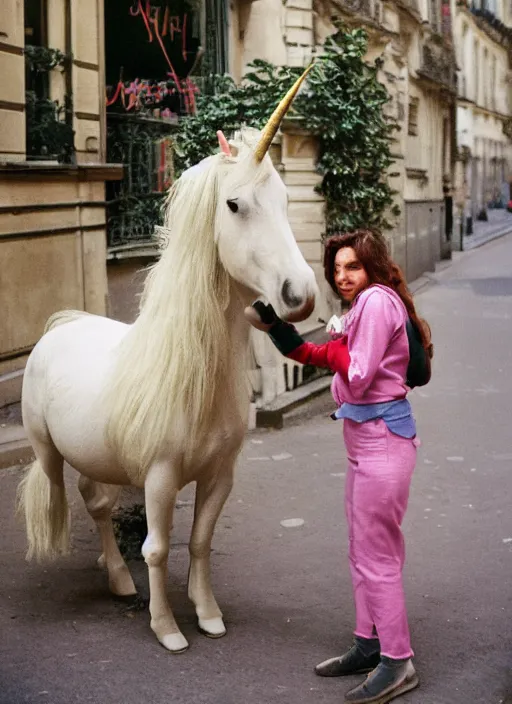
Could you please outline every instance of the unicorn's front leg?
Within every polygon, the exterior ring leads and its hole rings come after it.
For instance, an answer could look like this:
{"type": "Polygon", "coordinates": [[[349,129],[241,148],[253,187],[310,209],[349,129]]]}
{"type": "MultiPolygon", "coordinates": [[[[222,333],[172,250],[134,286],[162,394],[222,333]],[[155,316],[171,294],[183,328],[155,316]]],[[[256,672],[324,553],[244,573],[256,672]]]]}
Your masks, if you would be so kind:
{"type": "Polygon", "coordinates": [[[233,484],[233,463],[222,468],[221,473],[210,476],[197,482],[194,522],[189,548],[190,554],[190,564],[188,590],[189,597],[195,605],[200,630],[209,637],[217,638],[225,635],[226,631],[221,613],[212,591],[210,573],[210,558],[211,544],[215,526],[223,506],[231,491],[233,484]]]}
{"type": "Polygon", "coordinates": [[[148,566],[149,579],[151,627],[161,644],[171,652],[178,653],[185,651],[188,647],[188,643],[176,623],[167,598],[168,558],[173,512],[178,488],[174,477],[171,462],[157,462],[152,465],[145,480],[145,500],[148,534],[142,548],[142,553],[148,566]]]}

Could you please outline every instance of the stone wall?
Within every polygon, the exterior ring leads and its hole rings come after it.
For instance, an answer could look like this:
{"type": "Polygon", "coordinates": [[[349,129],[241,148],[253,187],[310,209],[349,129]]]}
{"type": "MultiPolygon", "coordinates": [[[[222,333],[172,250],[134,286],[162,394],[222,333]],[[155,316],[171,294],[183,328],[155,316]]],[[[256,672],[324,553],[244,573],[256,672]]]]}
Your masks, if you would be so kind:
{"type": "Polygon", "coordinates": [[[48,317],[58,310],[69,308],[105,315],[107,286],[105,262],[106,255],[105,234],[104,179],[112,176],[112,168],[105,174],[101,167],[66,167],[59,165],[38,165],[19,163],[0,165],[0,258],[2,265],[0,282],[0,406],[19,399],[19,384],[13,384],[13,373],[22,370],[28,353],[38,340],[48,317]]]}

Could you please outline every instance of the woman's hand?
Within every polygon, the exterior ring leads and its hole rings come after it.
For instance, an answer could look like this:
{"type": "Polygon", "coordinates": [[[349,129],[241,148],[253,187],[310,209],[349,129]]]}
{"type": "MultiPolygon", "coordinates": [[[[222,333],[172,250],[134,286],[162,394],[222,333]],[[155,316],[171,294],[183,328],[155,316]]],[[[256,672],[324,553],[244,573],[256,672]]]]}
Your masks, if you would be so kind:
{"type": "Polygon", "coordinates": [[[244,315],[250,324],[257,329],[268,333],[273,326],[280,320],[271,304],[266,305],[261,301],[255,301],[252,305],[245,308],[244,315]]]}
{"type": "Polygon", "coordinates": [[[244,313],[247,320],[256,328],[264,332],[269,333],[269,337],[280,352],[286,356],[290,356],[292,352],[303,345],[304,341],[293,325],[284,321],[278,317],[271,304],[265,304],[261,301],[256,301],[250,306],[245,308],[244,313]]]}

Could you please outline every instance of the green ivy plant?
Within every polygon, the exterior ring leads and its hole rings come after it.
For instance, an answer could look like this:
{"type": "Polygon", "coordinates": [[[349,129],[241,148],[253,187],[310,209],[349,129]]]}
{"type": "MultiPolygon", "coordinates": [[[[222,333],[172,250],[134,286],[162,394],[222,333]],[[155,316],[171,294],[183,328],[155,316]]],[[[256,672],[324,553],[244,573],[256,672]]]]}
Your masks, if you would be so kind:
{"type": "MultiPolygon", "coordinates": [[[[384,115],[383,107],[389,100],[388,90],[378,81],[379,60],[371,64],[364,60],[368,46],[368,37],[363,29],[341,29],[327,40],[323,53],[309,77],[306,89],[299,94],[289,115],[319,140],[320,152],[317,168],[323,179],[316,190],[325,198],[326,218],[326,235],[338,231],[351,231],[364,225],[386,229],[392,226],[387,216],[399,216],[400,210],[393,202],[393,192],[386,179],[386,173],[393,160],[391,154],[392,133],[397,126],[384,115]]],[[[244,123],[257,127],[263,126],[281,98],[301,73],[301,68],[278,67],[258,59],[250,65],[250,69],[239,86],[228,76],[216,77],[215,94],[198,96],[196,115],[181,120],[176,136],[176,164],[178,173],[218,150],[215,130],[222,129],[227,134],[244,123]]]]}
{"type": "Polygon", "coordinates": [[[56,159],[60,162],[68,163],[73,160],[74,150],[74,132],[70,123],[66,118],[72,114],[71,96],[66,95],[63,106],[48,97],[48,74],[57,67],[69,70],[70,57],[59,50],[47,47],[27,45],[24,50],[26,65],[31,79],[25,94],[27,139],[26,150],[29,158],[44,159],[56,159]]]}
{"type": "Polygon", "coordinates": [[[29,68],[36,73],[46,73],[57,67],[65,67],[69,62],[69,57],[64,53],[59,50],[43,46],[26,45],[24,49],[25,59],[29,68]]]}

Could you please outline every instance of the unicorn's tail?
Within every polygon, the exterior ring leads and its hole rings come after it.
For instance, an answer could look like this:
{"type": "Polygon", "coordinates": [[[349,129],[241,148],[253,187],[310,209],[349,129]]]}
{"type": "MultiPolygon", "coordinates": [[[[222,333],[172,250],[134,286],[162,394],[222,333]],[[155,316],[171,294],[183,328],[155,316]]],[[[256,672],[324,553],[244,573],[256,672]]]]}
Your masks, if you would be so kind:
{"type": "Polygon", "coordinates": [[[77,319],[86,315],[91,315],[85,311],[71,310],[64,310],[53,314],[50,317],[47,321],[44,328],[43,334],[45,334],[57,326],[62,325],[77,319]]]}
{"type": "Polygon", "coordinates": [[[53,559],[62,554],[66,554],[69,549],[69,512],[64,483],[57,484],[50,481],[39,460],[35,460],[29,469],[26,475],[19,484],[17,498],[17,511],[25,516],[28,544],[27,561],[35,557],[39,561],[46,559],[53,559]]]}

